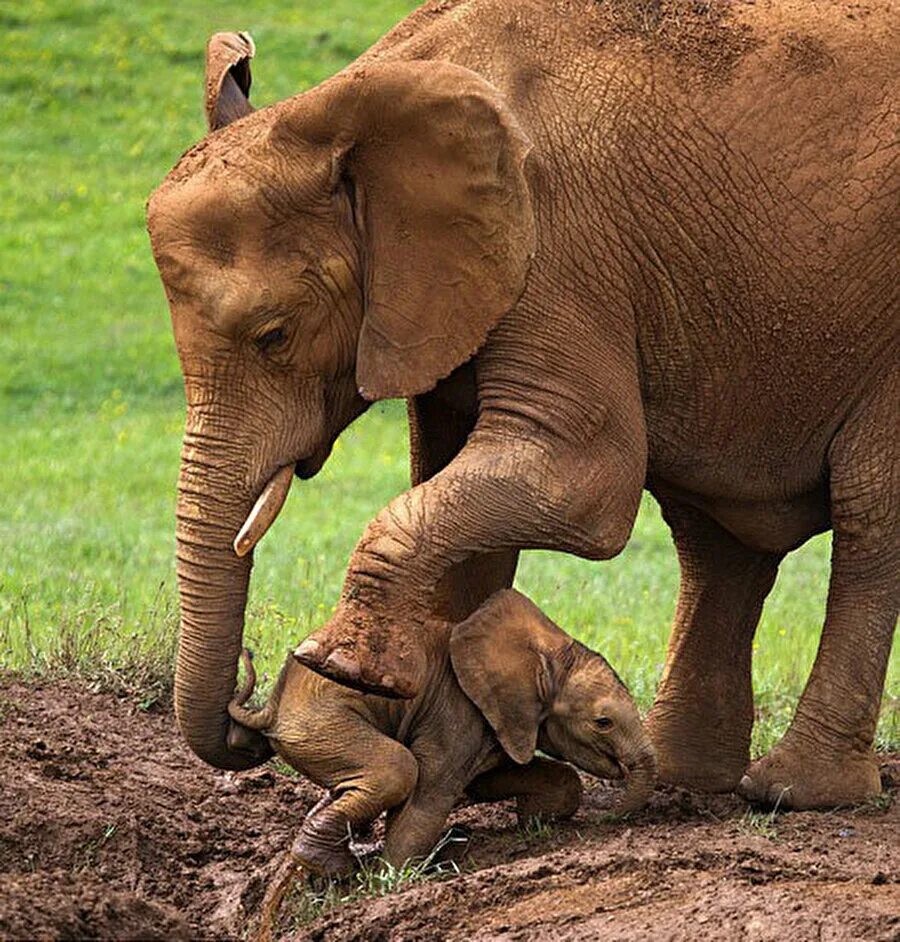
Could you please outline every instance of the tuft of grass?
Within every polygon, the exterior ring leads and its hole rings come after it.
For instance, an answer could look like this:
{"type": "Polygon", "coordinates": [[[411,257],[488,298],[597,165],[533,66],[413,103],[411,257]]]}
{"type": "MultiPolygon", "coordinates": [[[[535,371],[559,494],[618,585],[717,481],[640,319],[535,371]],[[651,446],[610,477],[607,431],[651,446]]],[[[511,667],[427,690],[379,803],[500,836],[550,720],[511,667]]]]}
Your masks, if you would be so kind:
{"type": "Polygon", "coordinates": [[[85,843],[81,851],[81,857],[74,867],[74,872],[79,873],[97,868],[101,851],[105,844],[113,838],[118,828],[117,823],[111,823],[104,828],[102,833],[95,838],[85,843]]]}
{"type": "Polygon", "coordinates": [[[785,796],[791,789],[787,788],[781,792],[772,810],[764,811],[752,808],[748,808],[740,822],[739,827],[747,833],[754,833],[769,840],[775,840],[778,835],[776,823],[780,807],[785,796]]]}
{"type": "Polygon", "coordinates": [[[539,815],[535,815],[528,818],[524,823],[519,826],[519,832],[528,843],[535,843],[544,842],[550,839],[555,833],[555,828],[552,822],[543,818],[539,815]]]}
{"type": "Polygon", "coordinates": [[[881,794],[871,797],[862,805],[860,810],[871,813],[882,814],[887,812],[892,806],[894,802],[894,796],[893,792],[885,790],[881,794]]]}
{"type": "Polygon", "coordinates": [[[110,692],[129,699],[145,710],[169,705],[172,688],[172,665],[176,651],[177,614],[160,588],[156,603],[146,610],[141,610],[137,624],[129,629],[129,618],[123,603],[112,605],[91,601],[89,592],[79,605],[63,612],[52,634],[38,641],[33,636],[28,594],[22,594],[10,606],[7,618],[0,623],[0,645],[5,651],[15,650],[15,671],[26,679],[41,677],[74,678],[82,681],[95,691],[110,692]]]}
{"type": "Polygon", "coordinates": [[[443,852],[451,845],[461,840],[451,830],[446,833],[426,857],[408,861],[398,868],[379,857],[366,860],[350,878],[342,880],[316,878],[298,881],[287,896],[283,908],[285,928],[289,931],[296,931],[332,909],[364,899],[382,897],[399,892],[411,886],[459,875],[460,869],[455,861],[440,859],[443,852]]]}
{"type": "Polygon", "coordinates": [[[769,840],[775,840],[778,836],[775,810],[764,812],[752,809],[748,809],[740,820],[738,828],[748,834],[759,836],[769,840]]]}

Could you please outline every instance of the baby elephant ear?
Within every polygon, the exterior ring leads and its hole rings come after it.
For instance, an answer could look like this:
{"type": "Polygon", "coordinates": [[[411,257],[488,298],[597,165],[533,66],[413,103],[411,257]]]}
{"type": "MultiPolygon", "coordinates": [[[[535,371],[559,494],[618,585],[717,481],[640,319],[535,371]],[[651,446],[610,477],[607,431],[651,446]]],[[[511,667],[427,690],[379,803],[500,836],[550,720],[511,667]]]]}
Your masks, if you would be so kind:
{"type": "Polygon", "coordinates": [[[539,727],[553,698],[555,683],[555,662],[559,652],[570,644],[571,639],[524,596],[513,590],[504,590],[493,595],[472,615],[453,629],[450,644],[452,666],[462,689],[481,711],[494,731],[507,754],[517,763],[526,764],[532,760],[537,743],[539,727]]]}
{"type": "Polygon", "coordinates": [[[221,32],[213,35],[207,44],[205,108],[209,130],[217,130],[255,111],[249,102],[251,80],[250,60],[255,56],[255,46],[248,32],[221,32]]]}

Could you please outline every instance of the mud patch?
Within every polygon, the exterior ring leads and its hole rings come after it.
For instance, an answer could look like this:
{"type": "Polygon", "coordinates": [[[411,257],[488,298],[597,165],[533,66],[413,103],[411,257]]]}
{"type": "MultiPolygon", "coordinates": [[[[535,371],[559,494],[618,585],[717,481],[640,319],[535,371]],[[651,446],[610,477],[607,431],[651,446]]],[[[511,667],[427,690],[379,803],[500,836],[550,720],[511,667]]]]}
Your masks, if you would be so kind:
{"type": "Polygon", "coordinates": [[[271,864],[303,814],[320,793],[309,784],[265,768],[236,778],[206,767],[190,754],[177,734],[171,713],[143,713],[130,702],[63,683],[32,687],[9,681],[0,686],[0,769],[0,938],[120,939],[125,938],[236,939],[260,897],[271,864]]]}
{"type": "MultiPolygon", "coordinates": [[[[752,814],[734,796],[703,796],[676,789],[659,789],[647,811],[624,824],[603,820],[615,789],[590,780],[584,807],[571,823],[526,833],[517,829],[511,808],[501,805],[457,810],[452,821],[470,832],[470,845],[458,876],[426,882],[381,898],[361,898],[348,887],[349,901],[321,913],[307,903],[283,938],[324,940],[605,939],[887,940],[900,938],[900,809],[892,799],[898,785],[900,762],[884,757],[883,776],[889,794],[872,807],[831,813],[794,813],[775,818],[752,814]]],[[[142,713],[129,702],[64,683],[31,687],[8,679],[0,684],[0,937],[15,939],[238,939],[245,934],[280,855],[304,813],[321,794],[314,787],[271,766],[238,776],[214,772],[192,757],[179,738],[170,713],[142,713]]]]}
{"type": "Polygon", "coordinates": [[[737,63],[746,53],[760,45],[760,40],[753,35],[752,29],[734,16],[735,0],[593,0],[594,19],[605,41],[616,37],[633,39],[653,53],[667,56],[677,65],[714,82],[726,81],[737,63]]]}
{"type": "Polygon", "coordinates": [[[786,72],[791,71],[804,76],[812,75],[834,66],[834,60],[824,42],[813,36],[789,31],[781,40],[786,72]]]}

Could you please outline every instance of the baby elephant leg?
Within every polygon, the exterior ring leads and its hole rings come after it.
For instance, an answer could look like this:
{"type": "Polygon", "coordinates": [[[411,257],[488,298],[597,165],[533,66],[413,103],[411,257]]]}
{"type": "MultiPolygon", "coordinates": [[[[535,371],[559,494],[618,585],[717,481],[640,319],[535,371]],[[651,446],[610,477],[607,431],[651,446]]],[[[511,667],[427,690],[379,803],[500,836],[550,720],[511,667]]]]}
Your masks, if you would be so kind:
{"type": "Polygon", "coordinates": [[[450,791],[437,791],[429,789],[421,791],[417,789],[404,804],[389,815],[386,828],[383,858],[390,866],[401,867],[411,862],[420,862],[426,859],[435,849],[447,826],[447,819],[455,803],[457,793],[450,791]]]}
{"type": "Polygon", "coordinates": [[[467,796],[474,802],[492,802],[516,797],[518,818],[521,825],[531,818],[554,819],[560,820],[571,817],[580,806],[583,790],[580,777],[575,769],[561,762],[538,757],[523,767],[509,763],[479,776],[466,789],[467,796]]]}
{"type": "Polygon", "coordinates": [[[348,846],[353,832],[367,826],[384,811],[402,803],[414,789],[417,777],[417,763],[411,753],[398,743],[369,729],[362,749],[360,743],[351,741],[354,756],[333,756],[328,776],[318,769],[310,776],[319,781],[328,780],[331,799],[319,803],[307,817],[292,846],[291,854],[296,863],[319,875],[334,876],[351,872],[357,863],[348,846]]]}

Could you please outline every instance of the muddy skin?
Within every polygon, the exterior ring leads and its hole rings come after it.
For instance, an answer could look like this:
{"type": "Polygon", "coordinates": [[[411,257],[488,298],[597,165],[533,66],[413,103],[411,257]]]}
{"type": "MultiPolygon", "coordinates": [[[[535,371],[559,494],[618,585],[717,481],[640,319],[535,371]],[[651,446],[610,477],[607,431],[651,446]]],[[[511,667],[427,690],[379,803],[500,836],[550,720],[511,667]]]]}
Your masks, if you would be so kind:
{"type": "MultiPolygon", "coordinates": [[[[585,797],[576,815],[535,840],[517,830],[514,804],[477,805],[453,811],[448,822],[470,830],[470,850],[461,877],[415,887],[383,899],[365,899],[325,914],[280,939],[346,941],[389,937],[410,940],[622,938],[695,942],[699,926],[711,942],[728,942],[743,935],[766,942],[796,939],[893,941],[900,926],[900,802],[900,757],[881,757],[885,791],[882,808],[789,814],[776,818],[774,840],[746,823],[746,804],[736,797],[699,795],[672,788],[658,790],[642,815],[627,828],[602,820],[618,790],[584,776],[585,797]]],[[[214,771],[191,755],[170,711],[144,713],[129,702],[64,683],[27,684],[0,675],[0,849],[0,937],[9,938],[238,940],[246,938],[277,860],[322,793],[311,784],[270,767],[235,776],[214,771]]]]}
{"type": "Polygon", "coordinates": [[[246,98],[252,49],[245,37],[221,34],[210,44],[206,107],[212,133],[188,152],[149,200],[148,227],[170,308],[189,401],[178,505],[178,548],[182,619],[175,702],[181,728],[197,755],[224,769],[249,768],[268,756],[263,736],[237,736],[225,712],[236,677],[252,554],[237,558],[231,544],[274,475],[292,465],[305,476],[320,464],[338,433],[373,401],[400,396],[409,400],[412,486],[369,524],[352,554],[338,609],[301,652],[306,665],[352,687],[413,698],[429,675],[427,625],[435,614],[460,621],[496,589],[511,585],[520,548],[543,548],[606,560],[625,546],[644,487],[658,499],[672,532],[683,574],[667,662],[649,725],[665,781],[717,791],[737,788],[754,802],[812,809],[865,801],[881,790],[872,743],[900,599],[900,495],[897,427],[900,396],[896,103],[900,99],[893,4],[842,0],[685,3],[630,0],[456,0],[426,4],[336,77],[303,94],[254,112],[246,98]],[[761,608],[784,555],[827,528],[835,539],[822,642],[794,721],[772,753],[750,765],[752,640],[761,608]]]}
{"type": "Polygon", "coordinates": [[[362,694],[320,676],[289,656],[268,703],[255,712],[244,705],[253,692],[256,677],[249,656],[245,653],[246,682],[229,705],[229,716],[242,727],[263,732],[283,760],[330,794],[305,820],[290,851],[297,865],[312,873],[330,876],[347,874],[356,864],[348,846],[352,836],[388,812],[383,857],[394,868],[427,857],[446,831],[449,812],[463,801],[489,802],[515,798],[523,827],[535,816],[549,821],[571,817],[579,807],[582,788],[577,774],[565,761],[597,776],[625,778],[626,786],[613,812],[621,816],[641,809],[649,799],[656,781],[656,760],[637,710],[624,685],[604,659],[572,639],[520,593],[508,589],[495,594],[461,624],[432,626],[429,662],[434,666],[420,697],[408,701],[362,694]],[[549,757],[535,757],[538,748],[549,757]]]}

